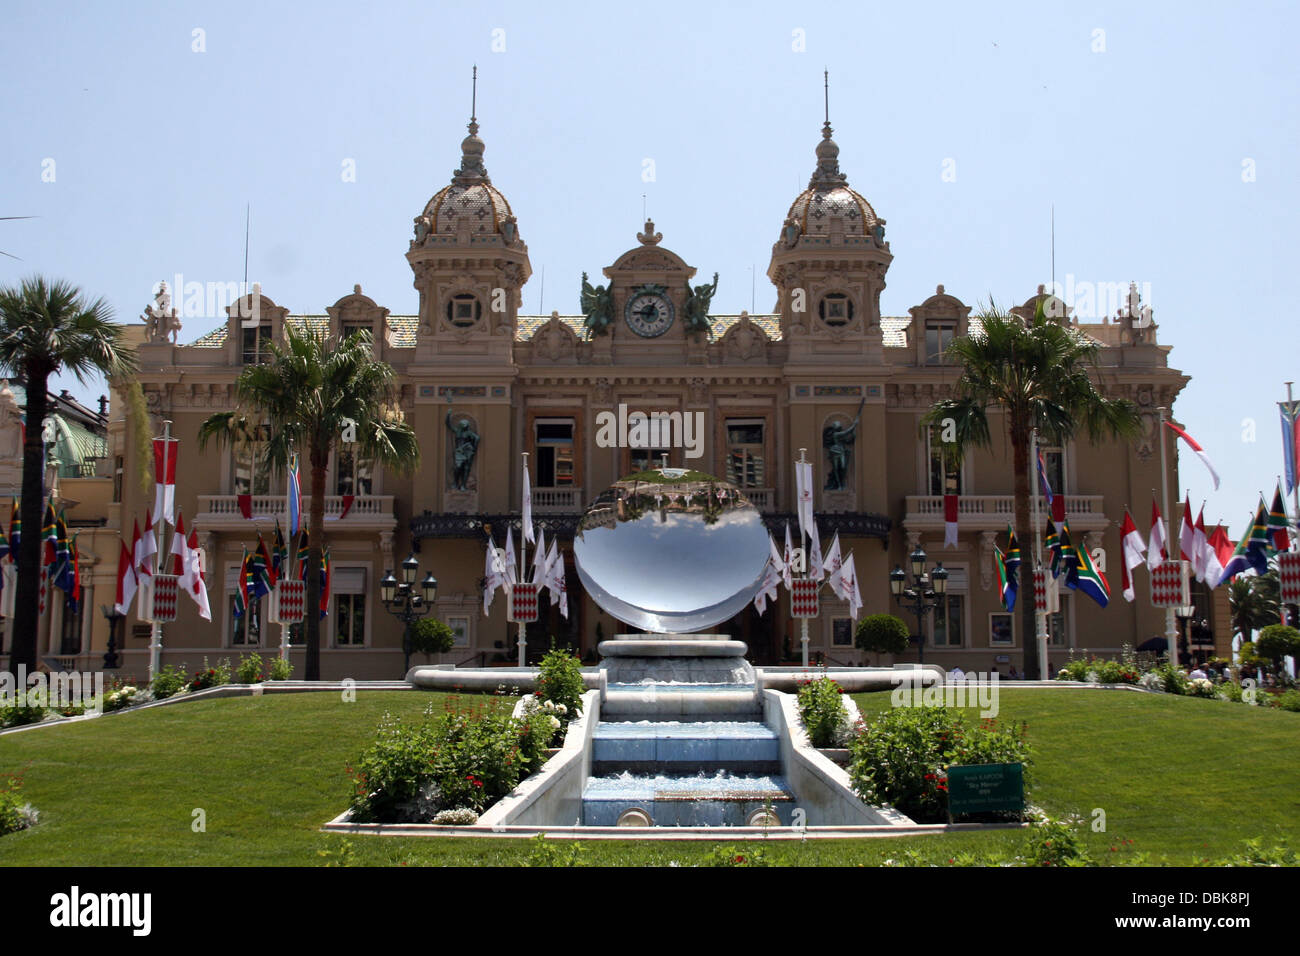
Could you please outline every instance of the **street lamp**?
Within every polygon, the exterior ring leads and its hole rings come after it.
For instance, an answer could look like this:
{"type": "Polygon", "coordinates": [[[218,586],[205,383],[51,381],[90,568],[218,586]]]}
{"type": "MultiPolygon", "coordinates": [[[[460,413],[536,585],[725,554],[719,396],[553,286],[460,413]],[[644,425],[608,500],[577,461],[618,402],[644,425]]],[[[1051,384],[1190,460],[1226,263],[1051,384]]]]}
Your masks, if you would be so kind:
{"type": "Polygon", "coordinates": [[[420,567],[412,552],[401,565],[402,582],[398,581],[390,568],[380,582],[381,597],[386,609],[404,625],[402,646],[405,660],[404,674],[409,671],[412,649],[412,626],[414,622],[426,616],[433,611],[436,600],[438,583],[432,572],[428,572],[416,591],[415,582],[420,567]]]}
{"type": "Polygon", "coordinates": [[[907,574],[899,564],[889,573],[890,589],[895,601],[902,607],[912,612],[918,620],[918,650],[920,663],[924,664],[924,615],[943,604],[949,572],[944,569],[940,561],[929,575],[926,568],[927,555],[919,545],[908,557],[913,585],[907,585],[907,574]]]}

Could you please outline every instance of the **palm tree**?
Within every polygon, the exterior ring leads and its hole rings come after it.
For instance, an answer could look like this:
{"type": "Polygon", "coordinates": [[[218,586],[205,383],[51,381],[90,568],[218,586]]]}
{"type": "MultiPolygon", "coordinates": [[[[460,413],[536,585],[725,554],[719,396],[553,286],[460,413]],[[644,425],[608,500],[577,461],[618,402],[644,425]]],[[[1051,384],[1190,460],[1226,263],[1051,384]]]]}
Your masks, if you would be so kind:
{"type": "Polygon", "coordinates": [[[320,618],[310,610],[319,607],[327,467],[332,449],[350,423],[354,425],[360,454],[395,472],[411,474],[419,467],[420,454],[416,436],[395,405],[396,381],[392,367],[375,359],[371,332],[362,329],[339,341],[324,331],[299,330],[286,324],[286,342],[271,344],[269,361],[245,368],[236,382],[236,409],[211,415],[199,429],[200,449],[215,439],[219,444],[239,445],[264,421],[269,423],[269,438],[261,468],[284,474],[294,453],[300,453],[310,472],[309,551],[307,576],[306,653],[305,679],[320,679],[320,618]]]}
{"type": "Polygon", "coordinates": [[[48,379],[59,372],[71,372],[81,383],[99,372],[113,379],[132,373],[136,367],[135,351],[122,342],[123,328],[111,322],[112,311],[103,298],[88,302],[80,289],[67,282],[37,276],[22,280],[19,286],[0,289],[0,369],[22,381],[26,391],[26,419],[20,513],[25,532],[20,541],[11,667],[15,674],[20,664],[33,671],[37,662],[41,528],[45,497],[43,424],[48,410],[48,379]]]}
{"type": "MultiPolygon", "coordinates": [[[[1050,444],[1063,444],[1080,431],[1094,443],[1108,437],[1129,438],[1136,434],[1141,424],[1132,402],[1104,398],[1089,373],[1096,367],[1100,346],[1085,335],[1044,315],[1044,297],[1040,295],[1032,322],[1000,309],[992,302],[976,317],[982,327],[972,335],[954,339],[946,354],[963,367],[954,387],[954,397],[936,403],[923,419],[923,425],[940,427],[940,436],[958,456],[969,446],[989,447],[993,443],[988,414],[993,408],[1002,411],[1013,455],[1015,524],[1022,548],[1033,544],[1030,522],[1030,446],[1034,429],[1050,444]]],[[[1021,602],[1026,674],[1039,674],[1032,579],[1033,561],[1024,559],[1021,566],[1021,602]]]]}
{"type": "Polygon", "coordinates": [[[1228,593],[1231,619],[1233,630],[1240,634],[1243,642],[1251,641],[1255,630],[1280,622],[1278,577],[1276,571],[1271,569],[1267,575],[1236,576],[1230,581],[1228,593]]]}

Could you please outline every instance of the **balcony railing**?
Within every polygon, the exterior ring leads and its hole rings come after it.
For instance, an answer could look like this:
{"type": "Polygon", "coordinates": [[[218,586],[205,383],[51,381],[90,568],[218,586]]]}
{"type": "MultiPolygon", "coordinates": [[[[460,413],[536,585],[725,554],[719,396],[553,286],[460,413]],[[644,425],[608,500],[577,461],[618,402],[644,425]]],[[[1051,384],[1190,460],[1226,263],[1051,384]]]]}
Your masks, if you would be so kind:
{"type": "Polygon", "coordinates": [[[760,513],[766,513],[774,510],[776,497],[775,489],[769,488],[741,488],[743,493],[760,513]]]}
{"type": "Polygon", "coordinates": [[[532,505],[535,513],[579,513],[584,510],[582,489],[578,487],[559,487],[555,488],[532,488],[532,505]]]}
{"type": "MultiPolygon", "coordinates": [[[[961,495],[958,501],[958,527],[970,530],[1001,530],[1014,520],[1014,497],[1010,495],[961,495]]],[[[1104,495],[1065,495],[1066,514],[1073,527],[1085,530],[1103,530],[1109,523],[1104,511],[1104,495]]],[[[911,528],[943,527],[944,519],[944,496],[907,496],[905,525],[911,528]]],[[[1045,502],[1040,499],[1039,526],[1043,526],[1047,513],[1045,502]]]]}
{"type": "MultiPolygon", "coordinates": [[[[356,496],[346,518],[344,526],[361,525],[392,527],[395,521],[394,497],[390,495],[356,496]]],[[[239,527],[246,519],[239,507],[239,495],[200,495],[198,499],[199,512],[195,520],[208,528],[224,526],[239,527]]],[[[253,519],[279,520],[286,524],[288,512],[286,495],[254,495],[251,499],[251,514],[253,519]]],[[[327,520],[340,518],[344,510],[343,496],[325,496],[324,513],[327,520]]],[[[301,509],[304,523],[310,513],[311,496],[303,496],[301,509]]]]}

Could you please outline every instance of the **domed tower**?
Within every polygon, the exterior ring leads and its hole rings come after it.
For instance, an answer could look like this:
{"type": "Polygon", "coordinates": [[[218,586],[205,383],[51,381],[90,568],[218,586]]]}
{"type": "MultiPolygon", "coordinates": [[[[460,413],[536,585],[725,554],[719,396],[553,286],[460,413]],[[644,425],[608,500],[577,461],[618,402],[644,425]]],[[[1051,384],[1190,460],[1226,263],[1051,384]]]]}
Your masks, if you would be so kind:
{"type": "Polygon", "coordinates": [[[449,184],[435,194],[414,221],[414,236],[406,254],[420,298],[417,356],[421,362],[446,362],[458,365],[509,363],[523,285],[532,273],[526,245],[520,238],[516,220],[504,195],[492,184],[483,161],[485,144],[478,134],[479,127],[472,111],[468,135],[462,142],[462,159],[449,184]]]}
{"type": "Polygon", "coordinates": [[[772,253],[768,274],[778,290],[778,309],[785,338],[790,342],[790,362],[806,361],[819,354],[861,356],[860,360],[882,362],[879,300],[892,256],[884,236],[885,221],[859,193],[849,187],[847,176],[839,170],[839,150],[827,115],[816,150],[817,164],[806,189],[792,203],[772,253]]]}

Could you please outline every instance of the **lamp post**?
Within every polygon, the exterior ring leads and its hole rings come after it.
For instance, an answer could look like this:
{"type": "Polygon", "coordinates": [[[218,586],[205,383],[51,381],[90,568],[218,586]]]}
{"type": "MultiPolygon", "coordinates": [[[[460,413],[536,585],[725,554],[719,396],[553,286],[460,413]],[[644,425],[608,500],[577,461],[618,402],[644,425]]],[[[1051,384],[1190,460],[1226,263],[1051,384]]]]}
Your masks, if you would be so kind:
{"type": "Polygon", "coordinates": [[[426,616],[433,611],[438,585],[431,571],[427,573],[416,590],[416,582],[419,566],[412,552],[401,564],[402,581],[398,581],[391,569],[387,570],[380,584],[381,596],[385,608],[404,625],[402,646],[405,660],[404,677],[410,668],[410,657],[413,651],[412,642],[412,626],[414,622],[426,616]]]}
{"type": "Polygon", "coordinates": [[[891,593],[898,605],[912,612],[918,620],[918,650],[920,663],[924,664],[924,642],[923,619],[925,614],[941,606],[944,600],[948,575],[941,562],[937,563],[933,571],[928,573],[926,568],[927,556],[923,549],[918,546],[908,558],[912,580],[910,587],[907,582],[908,574],[898,565],[889,575],[891,593]]]}
{"type": "Polygon", "coordinates": [[[104,669],[116,669],[120,667],[117,644],[118,628],[118,622],[123,620],[125,616],[119,613],[114,606],[101,605],[101,611],[108,622],[109,634],[106,652],[103,656],[103,663],[104,669]]]}
{"type": "MultiPolygon", "coordinates": [[[[1175,616],[1180,630],[1179,643],[1179,658],[1183,657],[1182,653],[1185,649],[1189,664],[1194,662],[1195,655],[1192,653],[1189,642],[1189,625],[1195,613],[1194,605],[1189,604],[1175,608],[1175,616]]],[[[1171,652],[1170,657],[1171,661],[1176,659],[1171,652]]]]}

